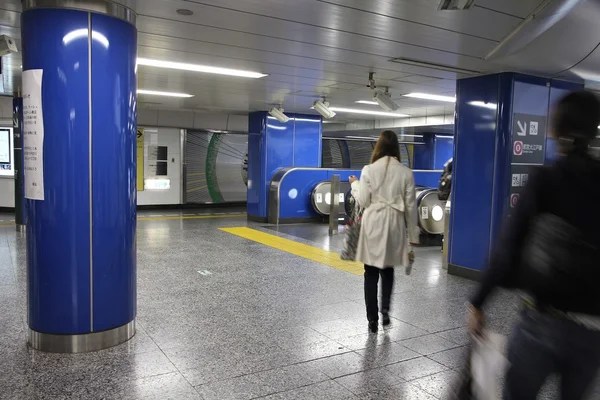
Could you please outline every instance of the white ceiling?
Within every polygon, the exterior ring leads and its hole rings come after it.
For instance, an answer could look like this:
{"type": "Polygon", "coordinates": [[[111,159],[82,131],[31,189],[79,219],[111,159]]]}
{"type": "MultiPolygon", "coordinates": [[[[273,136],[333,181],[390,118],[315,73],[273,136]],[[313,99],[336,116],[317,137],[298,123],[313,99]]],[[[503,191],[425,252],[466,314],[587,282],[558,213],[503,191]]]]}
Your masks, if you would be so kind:
{"type": "MultiPolygon", "coordinates": [[[[402,98],[402,93],[417,92],[450,95],[455,94],[455,80],[465,75],[390,62],[392,58],[401,57],[485,72],[499,71],[503,67],[483,59],[495,46],[521,23],[544,0],[476,0],[474,8],[468,11],[437,11],[440,0],[135,0],[119,0],[138,13],[137,27],[140,57],[258,71],[270,75],[261,79],[245,79],[139,66],[139,88],[195,94],[194,98],[178,99],[140,95],[140,106],[205,111],[220,110],[233,113],[264,110],[280,102],[287,111],[307,113],[314,100],[326,95],[333,106],[377,109],[377,106],[355,105],[354,101],[369,99],[372,93],[367,87],[369,72],[374,72],[378,87],[389,86],[392,95],[402,107],[398,112],[415,116],[450,114],[455,109],[453,104],[402,98]],[[178,15],[177,9],[193,10],[193,16],[178,15]]],[[[20,39],[20,0],[1,0],[0,5],[0,33],[20,39]]],[[[17,54],[2,58],[4,93],[11,93],[19,87],[21,55],[17,54]]],[[[339,114],[340,119],[354,119],[358,117],[339,114]]]]}

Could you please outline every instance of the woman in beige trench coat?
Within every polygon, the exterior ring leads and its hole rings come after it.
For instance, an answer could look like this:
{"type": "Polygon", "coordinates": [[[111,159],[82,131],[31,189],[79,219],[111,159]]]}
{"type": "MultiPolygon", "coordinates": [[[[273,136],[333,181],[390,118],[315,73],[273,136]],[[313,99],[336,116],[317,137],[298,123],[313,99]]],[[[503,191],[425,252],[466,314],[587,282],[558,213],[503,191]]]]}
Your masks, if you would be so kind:
{"type": "Polygon", "coordinates": [[[370,165],[364,167],[359,181],[356,177],[351,177],[352,195],[364,211],[357,250],[356,260],[365,264],[364,285],[366,309],[370,332],[377,332],[379,316],[378,304],[378,283],[380,274],[382,278],[382,314],[384,327],[390,324],[389,310],[394,279],[394,266],[407,265],[408,261],[409,245],[418,243],[419,235],[415,194],[415,185],[412,170],[404,166],[400,161],[400,153],[397,135],[392,131],[384,131],[380,136],[373,153],[370,165]]]}

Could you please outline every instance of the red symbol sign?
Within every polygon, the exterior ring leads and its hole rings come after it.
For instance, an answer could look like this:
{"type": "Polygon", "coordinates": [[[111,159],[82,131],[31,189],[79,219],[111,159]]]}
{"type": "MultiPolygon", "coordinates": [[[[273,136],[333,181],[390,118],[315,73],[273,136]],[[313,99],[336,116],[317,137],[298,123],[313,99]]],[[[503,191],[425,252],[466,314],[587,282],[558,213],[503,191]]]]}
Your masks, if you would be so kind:
{"type": "Polygon", "coordinates": [[[519,198],[519,194],[511,194],[510,200],[510,204],[511,208],[515,208],[518,202],[519,198]]]}
{"type": "Polygon", "coordinates": [[[515,141],[514,144],[514,155],[520,156],[521,154],[522,156],[523,148],[523,142],[521,141],[515,141]]]}

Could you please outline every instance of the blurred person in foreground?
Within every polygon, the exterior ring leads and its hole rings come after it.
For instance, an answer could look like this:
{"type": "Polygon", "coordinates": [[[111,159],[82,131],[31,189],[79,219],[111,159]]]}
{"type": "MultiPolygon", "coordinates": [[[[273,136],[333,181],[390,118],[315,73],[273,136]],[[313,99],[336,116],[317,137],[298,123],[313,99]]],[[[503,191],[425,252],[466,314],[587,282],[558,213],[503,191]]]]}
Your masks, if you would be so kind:
{"type": "Polygon", "coordinates": [[[382,322],[385,327],[390,324],[389,312],[394,280],[394,266],[409,264],[409,243],[414,244],[418,243],[419,233],[416,205],[414,177],[412,171],[400,162],[400,153],[397,135],[392,131],[387,130],[381,134],[373,152],[370,165],[363,167],[360,182],[356,177],[351,176],[352,195],[361,207],[365,210],[363,214],[356,256],[357,261],[364,263],[364,284],[365,300],[369,330],[374,333],[378,330],[379,311],[378,306],[378,283],[380,274],[382,279],[382,322]]]}
{"type": "Polygon", "coordinates": [[[597,134],[600,121],[600,103],[594,94],[582,91],[569,94],[559,101],[553,117],[551,132],[559,144],[560,156],[553,165],[542,167],[531,177],[505,230],[490,259],[489,267],[484,273],[479,289],[472,298],[469,307],[469,326],[473,334],[480,334],[484,325],[483,305],[495,287],[517,288],[523,291],[525,298],[520,320],[509,341],[508,358],[510,366],[506,374],[504,400],[534,400],[545,381],[552,373],[560,376],[560,395],[563,400],[576,400],[584,398],[598,372],[600,365],[600,250],[600,213],[595,211],[595,204],[600,200],[600,162],[591,155],[590,144],[597,134]]]}

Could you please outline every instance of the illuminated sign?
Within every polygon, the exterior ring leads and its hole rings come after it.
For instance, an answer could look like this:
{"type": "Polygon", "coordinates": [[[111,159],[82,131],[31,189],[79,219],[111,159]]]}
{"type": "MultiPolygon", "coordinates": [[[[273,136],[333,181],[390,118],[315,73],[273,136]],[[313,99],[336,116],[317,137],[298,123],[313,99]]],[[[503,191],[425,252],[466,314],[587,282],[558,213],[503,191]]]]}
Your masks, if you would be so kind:
{"type": "Polygon", "coordinates": [[[170,188],[170,179],[145,179],[144,189],[149,190],[169,190],[170,188]]]}

